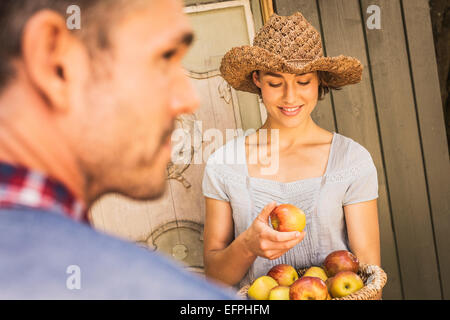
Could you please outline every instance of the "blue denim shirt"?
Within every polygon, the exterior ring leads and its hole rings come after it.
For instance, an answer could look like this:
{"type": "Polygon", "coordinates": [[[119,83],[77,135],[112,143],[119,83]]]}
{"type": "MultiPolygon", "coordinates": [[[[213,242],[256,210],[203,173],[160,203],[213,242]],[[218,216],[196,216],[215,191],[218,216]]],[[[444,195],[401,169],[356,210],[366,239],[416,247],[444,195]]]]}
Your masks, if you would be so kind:
{"type": "Polygon", "coordinates": [[[173,300],[182,299],[195,300],[199,299],[210,300],[219,300],[237,299],[234,291],[216,286],[202,278],[182,269],[181,267],[157,253],[149,251],[134,244],[105,235],[85,225],[77,223],[61,215],[43,211],[23,208],[24,209],[0,209],[0,299],[147,299],[151,300],[162,299],[173,300]]]}

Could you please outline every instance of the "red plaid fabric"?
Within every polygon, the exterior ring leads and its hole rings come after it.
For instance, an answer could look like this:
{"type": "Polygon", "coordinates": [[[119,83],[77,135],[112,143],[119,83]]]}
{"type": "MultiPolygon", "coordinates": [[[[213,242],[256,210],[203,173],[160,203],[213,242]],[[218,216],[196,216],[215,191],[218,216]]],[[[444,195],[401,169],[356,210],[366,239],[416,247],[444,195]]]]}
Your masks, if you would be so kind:
{"type": "Polygon", "coordinates": [[[87,216],[83,206],[68,190],[64,185],[40,173],[29,170],[27,168],[0,162],[0,208],[23,207],[28,207],[50,211],[68,216],[77,221],[87,222],[87,216]]]}

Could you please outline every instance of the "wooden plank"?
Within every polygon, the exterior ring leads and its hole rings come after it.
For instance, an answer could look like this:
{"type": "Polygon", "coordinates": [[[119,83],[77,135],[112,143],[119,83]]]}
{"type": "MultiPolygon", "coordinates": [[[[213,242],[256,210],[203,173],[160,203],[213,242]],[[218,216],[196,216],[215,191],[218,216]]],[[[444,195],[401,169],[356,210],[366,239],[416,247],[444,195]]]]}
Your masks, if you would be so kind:
{"type": "MultiPolygon", "coordinates": [[[[321,29],[317,5],[315,0],[299,0],[295,1],[285,0],[275,0],[276,6],[277,14],[285,16],[291,15],[298,11],[300,11],[303,15],[316,29],[321,34],[321,29]]],[[[332,132],[337,130],[335,122],[331,96],[329,93],[323,101],[319,101],[315,109],[311,115],[313,120],[321,127],[332,132]]]]}
{"type": "Polygon", "coordinates": [[[263,19],[264,23],[268,21],[273,14],[274,12],[273,5],[273,1],[271,0],[260,0],[262,9],[263,19]]]}
{"type": "Polygon", "coordinates": [[[370,62],[372,67],[373,83],[379,120],[381,137],[393,216],[394,228],[396,236],[405,299],[441,299],[439,277],[427,193],[417,121],[410,75],[402,15],[400,4],[399,0],[361,0],[362,10],[367,20],[366,8],[370,5],[378,5],[381,9],[381,29],[370,30],[365,27],[370,62]]]}
{"type": "Polygon", "coordinates": [[[250,0],[250,2],[253,18],[255,31],[258,30],[262,27],[263,23],[262,11],[261,6],[260,0],[250,0]]]}
{"type": "Polygon", "coordinates": [[[365,42],[362,25],[359,0],[340,0],[332,1],[320,0],[319,5],[323,31],[328,56],[337,56],[342,54],[354,57],[360,60],[364,67],[363,78],[359,84],[346,87],[342,90],[333,92],[334,105],[336,113],[336,121],[340,133],[353,139],[368,149],[371,154],[378,171],[379,193],[378,203],[382,267],[387,272],[389,280],[383,291],[383,299],[402,299],[402,292],[396,246],[392,245],[395,241],[391,220],[391,215],[387,193],[387,189],[378,129],[374,100],[372,92],[370,72],[366,54],[365,42]]]}
{"type": "Polygon", "coordinates": [[[153,226],[163,223],[163,224],[174,218],[174,212],[170,205],[171,193],[168,187],[163,197],[156,201],[135,201],[118,194],[110,194],[103,197],[91,208],[91,212],[93,219],[93,224],[95,228],[107,233],[130,241],[143,243],[147,242],[153,230],[153,226]]]}
{"type": "Polygon", "coordinates": [[[241,91],[235,91],[236,96],[240,107],[240,114],[242,121],[242,125],[245,130],[253,129],[257,129],[261,127],[262,123],[262,119],[260,107],[259,103],[258,98],[255,94],[250,93],[241,91]]]}
{"type": "MultiPolygon", "coordinates": [[[[196,88],[201,94],[201,106],[195,114],[198,122],[201,122],[201,130],[205,132],[210,129],[214,129],[221,133],[222,140],[218,141],[221,147],[227,137],[227,130],[233,129],[230,132],[234,133],[236,128],[240,125],[240,118],[236,117],[239,113],[234,111],[231,95],[231,91],[226,89],[222,78],[217,75],[211,77],[199,80],[192,80],[196,88]]],[[[187,221],[194,222],[202,226],[204,222],[205,208],[204,198],[202,194],[202,179],[207,158],[206,156],[197,158],[204,160],[200,163],[191,163],[182,176],[191,184],[187,189],[180,181],[170,180],[170,188],[174,196],[172,200],[176,218],[177,221],[187,221]]],[[[203,265],[202,248],[192,242],[192,233],[181,232],[177,233],[172,232],[170,237],[175,236],[179,237],[178,242],[170,239],[165,239],[173,244],[178,243],[190,248],[187,253],[186,259],[190,259],[192,255],[198,258],[196,266],[201,268],[203,265]]],[[[203,153],[202,148],[196,152],[203,153]]],[[[234,136],[228,134],[229,138],[233,138],[234,136]]]]}
{"type": "Polygon", "coordinates": [[[450,265],[450,242],[447,237],[450,230],[450,164],[448,158],[448,148],[444,118],[440,96],[439,80],[437,70],[428,0],[417,0],[415,1],[403,1],[403,8],[411,65],[423,151],[430,201],[440,272],[441,283],[443,292],[443,299],[450,300],[450,273],[446,271],[450,265]]]}
{"type": "MultiPolygon", "coordinates": [[[[215,128],[219,129],[224,134],[224,138],[227,129],[236,129],[237,125],[240,126],[240,118],[236,118],[237,115],[234,109],[232,102],[231,90],[227,89],[229,88],[223,78],[218,76],[219,77],[213,77],[208,80],[210,96],[211,96],[211,111],[213,112],[215,121],[215,128]]],[[[223,143],[227,142],[224,139],[223,143]]]]}
{"type": "MultiPolygon", "coordinates": [[[[202,147],[194,157],[195,163],[191,163],[188,168],[182,175],[189,182],[190,187],[186,189],[180,181],[171,180],[171,186],[172,190],[176,197],[173,201],[177,218],[196,222],[203,225],[204,217],[204,199],[202,193],[202,181],[205,164],[207,159],[201,154],[206,148],[209,142],[203,142],[202,147]]],[[[232,128],[235,127],[233,109],[230,110],[220,104],[218,96],[211,87],[221,80],[217,75],[216,77],[201,79],[192,79],[195,88],[200,94],[201,100],[200,107],[195,113],[196,119],[201,125],[201,134],[212,128],[216,128],[224,132],[226,127],[232,128]],[[212,86],[211,80],[215,83],[212,86]]],[[[221,146],[225,141],[220,141],[221,146]]]]}

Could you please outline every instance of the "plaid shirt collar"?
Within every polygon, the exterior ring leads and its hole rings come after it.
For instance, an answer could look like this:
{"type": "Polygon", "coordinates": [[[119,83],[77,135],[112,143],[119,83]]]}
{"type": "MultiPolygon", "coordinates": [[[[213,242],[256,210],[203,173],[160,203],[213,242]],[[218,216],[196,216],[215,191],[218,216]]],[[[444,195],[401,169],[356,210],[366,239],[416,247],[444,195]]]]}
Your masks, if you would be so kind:
{"type": "Polygon", "coordinates": [[[84,207],[69,191],[64,185],[42,174],[23,167],[0,162],[0,208],[25,207],[40,209],[57,213],[67,216],[76,221],[87,222],[87,215],[84,207]]]}

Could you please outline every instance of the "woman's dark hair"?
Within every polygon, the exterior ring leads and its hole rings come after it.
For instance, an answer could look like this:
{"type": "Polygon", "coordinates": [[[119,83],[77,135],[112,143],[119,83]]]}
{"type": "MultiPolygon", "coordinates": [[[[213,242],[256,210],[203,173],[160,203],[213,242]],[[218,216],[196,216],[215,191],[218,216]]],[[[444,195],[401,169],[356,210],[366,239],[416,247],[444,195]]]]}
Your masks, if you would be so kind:
{"type": "Polygon", "coordinates": [[[343,88],[339,87],[333,86],[327,84],[328,75],[330,75],[327,72],[323,71],[317,71],[317,72],[319,79],[319,100],[323,100],[326,94],[327,94],[332,90],[340,90],[343,88]]]}

